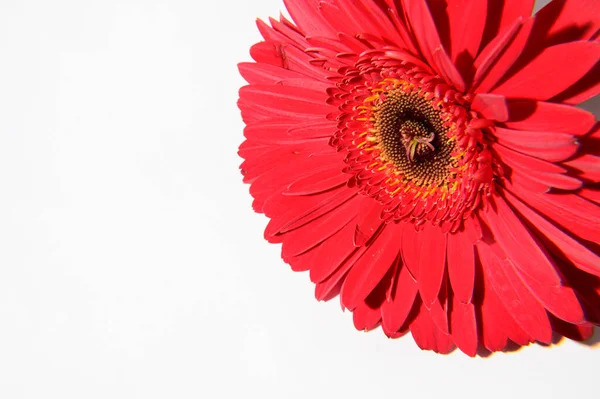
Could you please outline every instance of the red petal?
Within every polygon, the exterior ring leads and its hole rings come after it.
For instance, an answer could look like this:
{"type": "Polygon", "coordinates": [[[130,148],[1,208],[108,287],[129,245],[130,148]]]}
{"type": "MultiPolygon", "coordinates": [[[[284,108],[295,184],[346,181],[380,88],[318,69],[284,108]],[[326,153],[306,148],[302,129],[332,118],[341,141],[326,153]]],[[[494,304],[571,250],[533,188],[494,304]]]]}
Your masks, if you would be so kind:
{"type": "Polygon", "coordinates": [[[381,318],[381,313],[379,309],[374,309],[370,307],[366,304],[362,302],[353,312],[353,322],[356,329],[360,331],[368,331],[372,330],[377,327],[381,318]]]}
{"type": "Polygon", "coordinates": [[[315,291],[315,298],[320,301],[323,300],[328,300],[334,297],[340,293],[342,286],[349,271],[364,252],[364,248],[363,250],[354,251],[354,253],[340,265],[336,265],[333,272],[324,280],[316,284],[315,291]]]}
{"type": "Polygon", "coordinates": [[[498,139],[498,143],[521,153],[552,162],[561,161],[570,157],[576,153],[579,147],[577,140],[571,135],[563,133],[524,131],[508,129],[496,127],[494,131],[494,136],[498,139]]]}
{"type": "Polygon", "coordinates": [[[523,274],[520,274],[521,279],[543,306],[557,317],[565,321],[576,324],[580,324],[585,320],[583,311],[573,289],[565,286],[551,287],[540,283],[523,274]]]}
{"type": "Polygon", "coordinates": [[[349,35],[353,37],[358,33],[362,32],[360,26],[352,16],[351,11],[347,10],[345,4],[343,8],[336,5],[331,2],[320,1],[319,4],[319,10],[323,17],[336,32],[349,35]]]}
{"type": "Polygon", "coordinates": [[[444,308],[440,302],[436,299],[430,306],[428,309],[432,320],[439,330],[445,334],[449,334],[448,318],[447,309],[444,308]]]}
{"type": "Polygon", "coordinates": [[[402,0],[404,10],[407,18],[414,32],[414,35],[426,60],[432,65],[433,56],[433,52],[436,48],[441,47],[441,42],[435,25],[432,16],[426,3],[424,0],[402,0]]]}
{"type": "Polygon", "coordinates": [[[410,326],[411,333],[416,343],[421,349],[430,350],[440,353],[447,353],[452,349],[453,345],[450,336],[441,332],[432,321],[428,311],[424,307],[421,303],[421,308],[418,313],[416,318],[410,326]]]}
{"type": "Polygon", "coordinates": [[[357,206],[359,202],[355,197],[351,200],[347,201],[327,214],[300,228],[286,234],[283,242],[282,253],[285,259],[302,253],[312,248],[326,240],[342,229],[355,218],[359,210],[357,206]]]}
{"type": "Polygon", "coordinates": [[[515,320],[506,310],[506,309],[492,288],[485,292],[495,299],[498,313],[495,317],[499,318],[498,323],[500,324],[499,329],[503,331],[506,336],[512,341],[518,345],[527,345],[535,340],[520,327],[515,320]]]}
{"type": "Polygon", "coordinates": [[[450,84],[460,92],[464,92],[466,88],[466,85],[463,78],[458,70],[442,46],[440,46],[433,51],[433,58],[438,66],[438,70],[444,78],[446,82],[450,84]]]}
{"type": "Polygon", "coordinates": [[[424,57],[430,65],[435,66],[436,70],[446,78],[449,83],[453,83],[459,91],[464,91],[464,82],[444,50],[431,14],[429,8],[424,0],[403,0],[404,8],[424,57]]]}
{"type": "MultiPolygon", "coordinates": [[[[478,257],[477,266],[477,270],[478,280],[476,284],[476,291],[474,295],[474,303],[481,304],[480,310],[477,314],[477,319],[483,332],[482,337],[485,347],[492,350],[492,346],[500,344],[499,349],[494,350],[502,350],[507,343],[507,337],[519,345],[526,345],[534,340],[531,336],[524,331],[515,321],[513,316],[509,314],[492,287],[492,284],[483,272],[483,268],[480,257],[478,257]],[[490,327],[485,325],[490,323],[490,327]]],[[[479,310],[476,304],[476,311],[479,310]]]]}
{"type": "Polygon", "coordinates": [[[514,196],[506,191],[506,198],[517,211],[532,225],[544,235],[549,241],[553,243],[560,252],[578,268],[582,270],[600,277],[600,257],[585,246],[565,233],[520,201],[514,196]]]}
{"type": "MultiPolygon", "coordinates": [[[[537,23],[539,26],[540,39],[543,36],[546,40],[553,44],[588,39],[595,35],[600,27],[600,22],[598,18],[600,14],[600,1],[596,0],[554,0],[549,3],[536,14],[537,23]]],[[[548,43],[538,39],[536,45],[545,45],[548,43]]]]}
{"type": "Polygon", "coordinates": [[[562,44],[547,48],[528,64],[494,89],[491,93],[504,95],[510,98],[525,98],[537,100],[547,100],[559,94],[570,87],[587,73],[600,60],[600,43],[582,41],[562,44]]]}
{"type": "Polygon", "coordinates": [[[355,249],[352,245],[352,237],[354,229],[351,223],[331,237],[315,249],[315,265],[310,270],[310,278],[313,283],[319,283],[327,278],[338,269],[343,262],[348,259],[355,249]]]}
{"type": "MultiPolygon", "coordinates": [[[[295,179],[307,173],[308,168],[312,167],[319,168],[324,168],[328,165],[339,163],[339,159],[333,158],[327,159],[327,157],[312,157],[312,160],[321,159],[310,166],[303,160],[276,163],[274,167],[269,167],[265,164],[252,170],[246,174],[244,181],[248,181],[247,177],[258,174],[257,178],[251,180],[250,192],[253,197],[264,202],[268,201],[272,201],[273,197],[277,197],[280,202],[290,202],[289,198],[284,197],[281,193],[286,186],[295,179]]],[[[281,215],[282,208],[275,212],[281,215]]],[[[262,212],[266,211],[263,208],[262,212]]]]}
{"type": "Polygon", "coordinates": [[[335,166],[325,169],[317,170],[313,173],[300,178],[291,183],[283,193],[285,195],[310,195],[333,189],[347,183],[349,176],[341,171],[341,165],[339,166],[335,166]]]}
{"type": "Polygon", "coordinates": [[[321,81],[308,77],[304,74],[277,66],[264,63],[239,63],[238,68],[241,75],[249,84],[268,85],[274,85],[297,86],[303,87],[311,89],[324,91],[331,87],[331,83],[325,80],[321,81]]]}
{"type": "Polygon", "coordinates": [[[550,101],[569,104],[579,104],[600,94],[600,63],[599,63],[581,79],[570,88],[554,98],[550,101]]]}
{"type": "Polygon", "coordinates": [[[516,33],[515,32],[519,26],[520,22],[511,21],[511,26],[505,31],[494,41],[489,44],[490,47],[483,50],[481,56],[476,62],[478,69],[482,68],[482,72],[476,76],[476,80],[481,82],[476,87],[475,91],[481,93],[487,93],[503,78],[519,57],[526,45],[534,23],[534,19],[527,19],[516,33]],[[511,36],[512,38],[503,50],[502,47],[511,36]],[[498,51],[502,51],[501,55],[498,51]]]}
{"type": "Polygon", "coordinates": [[[524,225],[501,197],[495,197],[496,212],[490,206],[484,213],[485,217],[494,239],[500,246],[509,259],[521,272],[546,285],[553,286],[561,285],[561,281],[551,257],[546,254],[540,244],[531,233],[528,228],[524,225]]]}
{"type": "Polygon", "coordinates": [[[415,279],[419,280],[420,258],[421,260],[420,250],[421,252],[420,238],[422,237],[414,228],[413,224],[409,224],[404,227],[401,240],[402,246],[401,254],[403,262],[415,279]]]}
{"type": "Polygon", "coordinates": [[[303,35],[299,32],[298,28],[282,17],[281,22],[269,17],[269,24],[257,18],[256,24],[259,31],[265,40],[266,42],[283,43],[288,43],[299,48],[306,48],[307,42],[303,35]]]}
{"type": "Polygon", "coordinates": [[[477,244],[483,237],[481,225],[479,220],[477,216],[472,216],[464,221],[465,233],[468,238],[472,244],[477,244]]]}
{"type": "Polygon", "coordinates": [[[449,278],[451,283],[452,289],[457,299],[464,303],[469,303],[472,297],[474,285],[475,272],[474,261],[474,250],[473,245],[470,240],[466,237],[464,233],[448,234],[448,240],[447,255],[449,278]]]}
{"type": "Polygon", "coordinates": [[[324,193],[311,196],[296,197],[280,196],[284,200],[275,202],[274,197],[269,198],[265,203],[265,213],[272,218],[265,232],[266,237],[278,234],[282,234],[303,226],[335,209],[345,202],[356,196],[356,191],[349,189],[341,188],[324,193]]]}
{"type": "Polygon", "coordinates": [[[329,26],[329,25],[321,15],[320,10],[320,0],[284,0],[284,4],[290,15],[299,28],[304,32],[306,36],[335,36],[336,31],[329,26]]]}
{"type": "Polygon", "coordinates": [[[258,63],[269,64],[280,68],[284,68],[284,61],[283,56],[281,50],[282,45],[278,43],[268,42],[260,42],[253,45],[250,49],[250,54],[253,59],[258,63]]]}
{"type": "Polygon", "coordinates": [[[514,318],[517,323],[528,333],[538,341],[546,343],[550,343],[552,338],[552,330],[545,310],[518,278],[509,260],[500,261],[485,244],[479,244],[477,247],[482,260],[483,270],[492,287],[508,311],[514,318]]]}
{"type": "Polygon", "coordinates": [[[596,123],[595,116],[591,113],[571,106],[544,102],[510,100],[508,103],[510,118],[506,125],[508,128],[520,130],[533,131],[546,131],[569,133],[577,136],[587,134],[596,123]]]}
{"type": "Polygon", "coordinates": [[[325,113],[327,93],[299,87],[275,85],[253,85],[240,88],[240,98],[239,102],[241,111],[246,107],[256,110],[261,110],[272,117],[283,116],[290,118],[297,118],[303,121],[307,118],[324,118],[325,113]]]}
{"type": "Polygon", "coordinates": [[[449,20],[451,44],[451,51],[452,59],[455,64],[460,61],[459,57],[464,57],[468,55],[472,61],[477,54],[479,49],[485,26],[488,5],[486,1],[458,0],[448,0],[448,4],[447,11],[449,20]]]}
{"type": "Polygon", "coordinates": [[[600,204],[600,190],[598,190],[591,188],[585,188],[585,187],[579,191],[579,195],[584,198],[591,201],[597,203],[595,204],[600,204]]]}
{"type": "Polygon", "coordinates": [[[525,170],[516,169],[511,177],[512,180],[516,181],[516,178],[519,177],[532,183],[542,185],[543,190],[536,189],[537,192],[548,192],[552,188],[568,191],[572,191],[577,190],[582,187],[582,183],[579,179],[568,176],[569,175],[551,173],[537,172],[531,172],[529,173],[525,170]]]}
{"type": "Polygon", "coordinates": [[[586,240],[598,243],[600,240],[600,231],[597,227],[600,226],[600,208],[598,205],[588,201],[574,194],[554,194],[550,193],[544,194],[533,193],[515,185],[509,185],[509,190],[523,201],[563,227],[568,231],[586,240]]]}
{"type": "Polygon", "coordinates": [[[551,321],[554,331],[572,340],[579,341],[585,341],[589,339],[593,336],[594,332],[594,327],[589,325],[574,325],[563,321],[554,317],[551,317],[551,321]]]}
{"type": "Polygon", "coordinates": [[[341,293],[341,301],[346,308],[352,310],[371,293],[392,265],[398,254],[399,250],[398,246],[393,243],[397,239],[398,229],[393,223],[385,226],[383,230],[373,243],[355,263],[344,282],[341,293]]]}
{"type": "Polygon", "coordinates": [[[365,197],[356,225],[355,230],[354,238],[353,242],[355,246],[359,247],[364,245],[368,242],[383,223],[382,219],[380,218],[383,206],[369,197],[365,197]]]}
{"type": "Polygon", "coordinates": [[[322,12],[332,26],[336,27],[338,31],[353,35],[364,33],[369,33],[383,38],[387,38],[403,45],[403,41],[387,15],[378,7],[372,3],[372,1],[357,0],[348,2],[346,1],[339,3],[337,7],[324,1],[320,4],[322,12]]]}
{"type": "Polygon", "coordinates": [[[406,267],[402,267],[397,278],[396,286],[393,291],[391,299],[384,302],[382,306],[382,323],[389,331],[399,331],[406,320],[413,306],[418,289],[418,285],[406,267]]]}
{"type": "Polygon", "coordinates": [[[476,94],[471,105],[472,109],[476,111],[484,118],[496,121],[503,122],[509,120],[509,114],[505,97],[501,95],[483,93],[476,94]]]}
{"type": "MultiPolygon", "coordinates": [[[[419,291],[425,305],[429,309],[432,303],[437,300],[438,295],[446,267],[445,263],[446,259],[446,234],[443,234],[441,229],[429,223],[426,223],[423,230],[418,233],[418,239],[417,246],[419,246],[419,254],[418,261],[420,266],[421,272],[418,279],[419,285],[419,291]]],[[[402,250],[405,251],[404,245],[402,250]]]]}
{"type": "Polygon", "coordinates": [[[525,171],[534,171],[537,173],[553,173],[558,174],[566,172],[566,169],[555,164],[511,150],[501,145],[494,146],[494,150],[499,156],[504,163],[513,169],[525,171]]]}
{"type": "Polygon", "coordinates": [[[349,189],[341,188],[342,189],[333,190],[328,192],[336,195],[329,197],[323,197],[322,201],[318,201],[315,206],[306,212],[297,214],[296,218],[291,218],[291,220],[280,228],[279,233],[285,233],[305,225],[322,216],[336,209],[345,202],[356,196],[356,193],[349,189]]]}
{"type": "Polygon", "coordinates": [[[310,122],[291,125],[289,120],[282,119],[282,120],[274,119],[248,125],[244,128],[244,135],[249,139],[254,139],[265,143],[276,144],[292,143],[318,139],[326,139],[332,136],[337,128],[335,123],[327,120],[310,122]]]}
{"type": "MultiPolygon", "coordinates": [[[[501,34],[497,36],[488,44],[474,61],[475,73],[472,84],[473,89],[477,89],[481,82],[487,75],[492,67],[500,57],[518,33],[523,25],[523,18],[518,18],[503,30],[501,34]]],[[[492,82],[487,85],[493,84],[492,82]]]]}
{"type": "Polygon", "coordinates": [[[516,185],[525,180],[524,187],[529,190],[541,192],[547,192],[552,187],[558,188],[564,190],[577,190],[582,186],[582,182],[578,179],[565,174],[567,170],[555,164],[554,164],[513,151],[499,144],[494,147],[501,159],[510,169],[510,173],[507,173],[508,180],[512,182],[516,185]]]}
{"type": "Polygon", "coordinates": [[[600,182],[600,157],[590,154],[586,154],[564,163],[568,166],[577,169],[579,178],[587,180],[595,183],[600,182]]]}
{"type": "Polygon", "coordinates": [[[488,2],[487,18],[486,22],[485,31],[483,36],[482,47],[488,43],[500,33],[504,31],[516,20],[520,18],[525,19],[531,16],[534,8],[535,0],[521,0],[517,1],[511,0],[494,0],[488,2]]]}
{"type": "Polygon", "coordinates": [[[466,354],[472,357],[476,355],[478,345],[477,332],[477,325],[474,305],[470,303],[464,303],[454,297],[450,316],[451,322],[451,335],[457,347],[466,354]]]}
{"type": "Polygon", "coordinates": [[[502,326],[502,321],[513,318],[507,313],[499,299],[491,287],[491,283],[487,282],[484,290],[483,297],[480,307],[480,311],[477,315],[481,329],[481,339],[484,347],[493,352],[503,350],[507,344],[507,335],[502,326]]]}
{"type": "MultiPolygon", "coordinates": [[[[333,163],[337,160],[339,163],[339,158],[334,156],[334,152],[330,150],[326,144],[322,142],[313,141],[311,142],[303,142],[289,143],[289,146],[270,146],[268,151],[260,152],[260,156],[255,156],[243,154],[246,158],[240,166],[241,171],[244,176],[244,182],[249,183],[253,182],[256,178],[267,172],[275,167],[280,167],[284,170],[291,165],[298,167],[310,160],[313,160],[313,164],[316,169],[333,163]],[[329,152],[329,154],[323,154],[324,151],[329,152]]],[[[297,177],[295,173],[290,179],[297,177]]],[[[306,173],[301,170],[298,170],[299,173],[306,173]]]]}

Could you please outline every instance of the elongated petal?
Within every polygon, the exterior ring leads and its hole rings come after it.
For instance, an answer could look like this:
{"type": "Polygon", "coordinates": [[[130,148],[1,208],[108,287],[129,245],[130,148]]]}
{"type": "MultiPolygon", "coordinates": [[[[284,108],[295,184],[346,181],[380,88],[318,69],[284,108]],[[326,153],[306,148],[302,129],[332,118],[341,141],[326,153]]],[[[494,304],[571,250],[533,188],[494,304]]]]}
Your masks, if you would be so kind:
{"type": "Polygon", "coordinates": [[[474,96],[472,104],[472,109],[478,112],[484,118],[500,122],[506,122],[509,118],[509,112],[506,99],[504,96],[495,94],[488,94],[480,93],[474,96]]]}
{"type": "Polygon", "coordinates": [[[351,310],[355,308],[360,302],[365,299],[379,282],[392,265],[398,254],[398,248],[390,244],[397,237],[398,229],[392,225],[388,225],[383,230],[380,235],[358,260],[350,271],[343,285],[341,295],[341,300],[345,307],[351,310]]]}
{"type": "Polygon", "coordinates": [[[309,117],[322,117],[322,111],[325,104],[325,97],[323,92],[297,87],[292,87],[277,85],[253,85],[243,87],[240,91],[240,100],[243,104],[247,104],[255,110],[262,110],[272,116],[284,116],[302,119],[309,117]]]}
{"type": "Polygon", "coordinates": [[[578,136],[583,135],[589,132],[595,124],[595,117],[592,113],[570,106],[545,102],[536,102],[527,100],[517,101],[513,100],[508,102],[510,119],[506,123],[507,128],[530,131],[550,131],[566,133],[578,136]]]}
{"type": "Polygon", "coordinates": [[[492,94],[500,94],[510,98],[527,98],[537,100],[547,100],[561,93],[570,87],[586,74],[600,60],[600,43],[583,41],[562,44],[550,47],[542,51],[539,55],[523,68],[493,90],[492,94]],[[557,78],[548,79],[549,75],[557,78]]]}
{"type": "Polygon", "coordinates": [[[448,4],[447,11],[449,20],[451,43],[451,57],[454,63],[460,63],[460,58],[468,56],[471,60],[474,59],[478,52],[485,27],[488,4],[486,1],[448,0],[448,4]]]}
{"type": "Polygon", "coordinates": [[[532,293],[546,309],[560,319],[575,324],[580,324],[584,322],[584,314],[580,304],[572,288],[563,285],[551,287],[544,285],[532,279],[525,274],[519,273],[522,280],[532,293]]]}
{"type": "Polygon", "coordinates": [[[403,229],[401,241],[402,246],[401,255],[404,263],[412,275],[419,281],[421,262],[421,253],[422,249],[419,234],[410,224],[403,229]]]}
{"type": "MultiPolygon", "coordinates": [[[[597,19],[600,14],[600,0],[580,0],[576,1],[568,0],[553,0],[538,12],[536,16],[539,26],[538,31],[540,33],[533,38],[545,37],[552,44],[562,43],[588,39],[596,35],[600,26],[600,21],[597,19]]],[[[533,40],[532,45],[546,45],[549,43],[538,40],[533,40]]]]}
{"type": "Polygon", "coordinates": [[[498,139],[498,143],[503,145],[513,150],[541,159],[552,162],[562,161],[574,155],[577,151],[579,147],[578,141],[570,134],[550,132],[545,132],[525,131],[496,127],[494,131],[494,136],[498,139]]]}
{"type": "Polygon", "coordinates": [[[464,82],[442,46],[437,30],[430,12],[425,0],[403,0],[405,9],[423,55],[430,65],[434,66],[437,71],[447,78],[448,82],[454,84],[458,90],[464,90],[464,82]]]}
{"type": "Polygon", "coordinates": [[[494,210],[490,206],[485,214],[486,220],[495,240],[506,254],[508,258],[522,273],[526,274],[537,281],[549,286],[557,286],[561,284],[561,280],[557,272],[553,261],[542,248],[537,240],[509,207],[504,200],[499,197],[494,201],[498,210],[494,210]]]}
{"type": "Polygon", "coordinates": [[[285,5],[295,23],[303,30],[306,35],[311,36],[322,36],[335,35],[336,31],[330,27],[321,15],[319,9],[319,5],[320,1],[316,0],[284,0],[285,5]]]}
{"type": "Polygon", "coordinates": [[[475,62],[479,65],[478,69],[485,67],[476,79],[478,83],[475,90],[476,92],[487,93],[502,79],[517,60],[526,46],[534,24],[533,18],[527,20],[521,25],[519,20],[511,22],[511,26],[505,31],[494,41],[489,44],[491,48],[483,50],[481,58],[475,62]]]}
{"type": "MultiPolygon", "coordinates": [[[[473,65],[475,71],[472,84],[473,89],[477,89],[480,84],[490,71],[492,67],[500,58],[504,51],[510,44],[522,27],[524,22],[523,18],[517,18],[510,25],[505,27],[503,31],[488,44],[483,49],[475,59],[473,65]]],[[[494,83],[488,83],[489,86],[494,83]]]]}
{"type": "Polygon", "coordinates": [[[479,244],[477,247],[482,258],[483,270],[493,289],[509,312],[514,316],[516,322],[528,333],[537,340],[547,343],[551,342],[552,330],[546,312],[542,305],[534,297],[519,279],[513,270],[509,260],[501,261],[492,253],[490,249],[486,248],[486,244],[479,244]]]}
{"type": "Polygon", "coordinates": [[[315,264],[310,270],[310,278],[313,283],[320,283],[336,271],[350,256],[356,249],[348,244],[351,242],[354,229],[352,225],[348,224],[343,229],[336,233],[324,242],[316,249],[315,264]]]}
{"type": "Polygon", "coordinates": [[[355,197],[354,200],[346,201],[335,209],[306,226],[300,228],[288,233],[283,243],[282,252],[284,258],[294,256],[302,253],[322,243],[344,227],[356,217],[358,200],[355,197]]]}
{"type": "Polygon", "coordinates": [[[457,299],[464,303],[469,303],[472,299],[475,278],[474,251],[474,247],[470,240],[462,234],[448,234],[447,258],[449,277],[454,294],[457,299]]]}
{"type": "Polygon", "coordinates": [[[506,197],[512,206],[525,218],[534,225],[536,229],[540,231],[548,241],[552,242],[560,252],[576,266],[582,270],[600,277],[600,256],[593,252],[580,242],[572,238],[529,207],[513,195],[507,192],[506,197]]]}
{"type": "Polygon", "coordinates": [[[300,142],[318,139],[327,139],[332,136],[337,126],[329,121],[318,121],[301,123],[290,127],[290,121],[285,119],[272,119],[257,123],[247,125],[243,132],[248,139],[252,139],[264,144],[280,144],[300,142]]]}
{"type": "Polygon", "coordinates": [[[428,312],[424,309],[424,305],[421,303],[421,309],[418,313],[416,318],[409,328],[413,337],[418,346],[422,349],[432,350],[438,353],[448,353],[453,347],[453,343],[450,336],[448,334],[444,334],[433,322],[428,312]]]}
{"type": "Polygon", "coordinates": [[[417,283],[406,267],[401,267],[392,296],[391,298],[382,304],[382,323],[391,331],[399,331],[406,320],[413,306],[418,289],[417,283]]]}
{"type": "Polygon", "coordinates": [[[551,317],[551,321],[553,329],[562,335],[570,339],[577,341],[584,341],[590,339],[593,335],[594,331],[594,327],[590,325],[576,325],[568,323],[554,317],[551,317]]]}
{"type": "Polygon", "coordinates": [[[420,246],[418,263],[424,267],[419,276],[419,291],[426,307],[429,307],[437,298],[445,271],[446,265],[446,235],[442,233],[441,229],[427,224],[423,231],[418,233],[418,245],[420,246]]]}
{"type": "Polygon", "coordinates": [[[328,168],[314,171],[315,173],[306,175],[292,182],[283,193],[286,195],[310,195],[319,193],[333,189],[347,183],[348,177],[341,172],[339,164],[328,168]]]}
{"type": "Polygon", "coordinates": [[[368,331],[373,329],[377,326],[381,319],[381,315],[379,309],[369,307],[367,304],[363,303],[353,310],[353,320],[355,328],[360,331],[368,331]]]}
{"type": "Polygon", "coordinates": [[[466,354],[472,357],[476,355],[478,344],[477,322],[476,319],[475,308],[473,304],[462,302],[454,297],[450,319],[451,317],[451,335],[457,347],[466,354]]]}
{"type": "MultiPolygon", "coordinates": [[[[367,198],[363,203],[359,217],[356,222],[353,242],[355,246],[359,247],[365,245],[373,236],[383,224],[381,217],[382,205],[367,198]]],[[[401,234],[400,230],[397,234],[401,234]]],[[[398,240],[401,238],[398,235],[398,240]]]]}
{"type": "Polygon", "coordinates": [[[600,243],[600,231],[598,227],[600,224],[600,207],[592,202],[586,200],[576,195],[554,194],[551,193],[543,194],[528,192],[521,187],[514,185],[509,185],[509,190],[514,194],[539,212],[574,234],[579,237],[592,242],[600,243]]]}
{"type": "Polygon", "coordinates": [[[564,163],[577,170],[578,177],[595,183],[600,182],[600,157],[595,155],[586,154],[564,163]]]}
{"type": "Polygon", "coordinates": [[[532,14],[535,2],[535,0],[523,0],[519,1],[509,0],[495,0],[493,1],[488,1],[488,6],[486,23],[482,43],[482,47],[498,36],[517,19],[528,19],[532,14]]]}
{"type": "Polygon", "coordinates": [[[429,313],[432,320],[438,329],[444,334],[450,334],[449,324],[448,317],[448,306],[445,304],[441,304],[438,299],[432,302],[427,309],[429,313]]]}

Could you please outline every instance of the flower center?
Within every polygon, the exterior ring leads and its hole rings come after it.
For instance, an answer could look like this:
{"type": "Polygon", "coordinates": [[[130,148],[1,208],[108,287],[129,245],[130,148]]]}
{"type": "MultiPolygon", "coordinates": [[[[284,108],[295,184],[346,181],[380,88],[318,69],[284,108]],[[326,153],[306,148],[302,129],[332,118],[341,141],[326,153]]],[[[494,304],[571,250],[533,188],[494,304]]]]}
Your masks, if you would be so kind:
{"type": "Polygon", "coordinates": [[[337,120],[338,130],[329,143],[339,150],[347,151],[344,172],[352,175],[348,182],[348,187],[356,187],[361,194],[372,198],[382,204],[381,218],[387,222],[411,222],[418,229],[426,223],[438,225],[446,231],[456,231],[461,228],[463,220],[479,207],[491,193],[495,171],[492,157],[481,129],[488,123],[469,109],[469,98],[455,91],[439,78],[429,75],[408,65],[390,70],[383,68],[376,73],[380,60],[370,63],[365,59],[358,63],[356,70],[348,69],[345,78],[330,92],[329,103],[338,105],[339,113],[328,116],[337,120]]]}
{"type": "Polygon", "coordinates": [[[400,127],[400,136],[406,151],[406,157],[411,163],[415,161],[416,156],[423,158],[428,154],[431,154],[435,149],[432,142],[436,136],[433,132],[429,132],[421,123],[409,120],[408,120],[400,127]]]}
{"type": "Polygon", "coordinates": [[[385,94],[385,99],[373,109],[375,135],[381,144],[383,156],[394,164],[400,174],[418,186],[444,184],[450,173],[450,168],[456,166],[456,160],[451,157],[455,142],[447,137],[448,127],[444,126],[440,110],[435,108],[430,100],[426,99],[418,93],[406,93],[399,89],[395,89],[385,94]]]}

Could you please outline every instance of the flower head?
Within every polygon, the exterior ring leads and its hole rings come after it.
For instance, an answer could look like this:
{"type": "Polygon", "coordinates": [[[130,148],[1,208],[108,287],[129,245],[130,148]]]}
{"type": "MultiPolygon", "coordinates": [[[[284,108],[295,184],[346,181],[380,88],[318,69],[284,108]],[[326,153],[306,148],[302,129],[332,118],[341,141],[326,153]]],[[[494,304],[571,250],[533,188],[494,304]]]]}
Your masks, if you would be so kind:
{"type": "Polygon", "coordinates": [[[553,332],[577,340],[588,339],[600,321],[600,130],[593,114],[573,106],[600,93],[600,0],[555,0],[532,16],[533,1],[441,0],[285,0],[294,23],[284,18],[257,23],[264,40],[250,49],[255,62],[239,64],[240,71],[249,84],[240,90],[239,106],[244,120],[246,141],[240,146],[244,181],[250,183],[254,209],[271,218],[264,235],[269,242],[282,243],[282,257],[296,271],[309,271],[319,301],[339,296],[343,307],[352,311],[356,328],[366,331],[380,326],[388,337],[398,337],[410,331],[419,347],[447,354],[455,346],[473,357],[479,350],[500,351],[511,341],[519,345],[551,342],[553,332]]]}

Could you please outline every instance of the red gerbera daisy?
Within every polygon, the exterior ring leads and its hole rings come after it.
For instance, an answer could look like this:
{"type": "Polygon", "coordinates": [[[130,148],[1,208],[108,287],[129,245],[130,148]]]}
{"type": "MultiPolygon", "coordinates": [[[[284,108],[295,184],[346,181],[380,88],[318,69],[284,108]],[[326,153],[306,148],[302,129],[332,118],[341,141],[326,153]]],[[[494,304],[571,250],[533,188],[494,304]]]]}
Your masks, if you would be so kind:
{"type": "Polygon", "coordinates": [[[455,345],[471,357],[480,349],[500,351],[509,343],[551,342],[553,332],[579,341],[589,338],[600,321],[600,133],[594,115],[573,106],[600,93],[600,0],[555,0],[531,17],[534,0],[285,0],[293,23],[284,18],[257,23],[264,40],[250,48],[255,63],[241,63],[238,68],[249,84],[240,90],[239,106],[247,128],[239,153],[245,160],[241,167],[245,182],[250,183],[254,209],[271,218],[264,235],[269,242],[282,243],[282,257],[296,271],[309,271],[319,301],[339,296],[343,307],[352,311],[356,329],[369,330],[380,325],[387,336],[396,338],[410,331],[419,347],[447,354],[455,345]]]}

